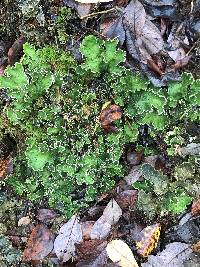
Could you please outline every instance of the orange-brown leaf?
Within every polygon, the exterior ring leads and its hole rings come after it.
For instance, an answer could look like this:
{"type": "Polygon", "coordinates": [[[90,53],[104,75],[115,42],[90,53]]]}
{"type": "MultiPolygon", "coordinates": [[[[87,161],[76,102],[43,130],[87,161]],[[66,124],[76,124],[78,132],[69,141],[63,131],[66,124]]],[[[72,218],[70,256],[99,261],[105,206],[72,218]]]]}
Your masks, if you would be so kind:
{"type": "Polygon", "coordinates": [[[55,238],[54,235],[48,228],[43,225],[37,225],[32,231],[28,240],[27,246],[23,254],[23,260],[26,261],[35,261],[44,259],[52,250],[53,248],[53,243],[55,238]]]}
{"type": "Polygon", "coordinates": [[[193,201],[192,208],[191,212],[193,216],[197,216],[200,215],[200,199],[199,199],[195,201],[193,201]]]}
{"type": "Polygon", "coordinates": [[[8,175],[12,173],[13,169],[13,163],[12,158],[13,157],[9,156],[7,158],[0,160],[0,180],[2,180],[8,175]]]}

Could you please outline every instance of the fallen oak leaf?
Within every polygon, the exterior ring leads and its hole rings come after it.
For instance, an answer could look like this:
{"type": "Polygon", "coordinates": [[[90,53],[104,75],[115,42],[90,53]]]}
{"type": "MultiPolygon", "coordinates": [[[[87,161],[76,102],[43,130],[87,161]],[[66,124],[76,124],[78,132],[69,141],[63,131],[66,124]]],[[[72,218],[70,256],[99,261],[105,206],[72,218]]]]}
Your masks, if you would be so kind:
{"type": "Polygon", "coordinates": [[[59,234],[56,238],[54,244],[54,249],[57,256],[60,261],[65,262],[67,261],[74,256],[75,252],[75,244],[79,244],[83,241],[82,232],[81,226],[79,222],[79,217],[78,219],[77,215],[73,215],[69,221],[63,225],[60,229],[59,234]]]}
{"type": "Polygon", "coordinates": [[[131,250],[127,244],[124,241],[120,240],[113,240],[107,245],[106,249],[108,256],[112,261],[122,267],[139,267],[131,250]]]}
{"type": "Polygon", "coordinates": [[[53,247],[53,243],[55,238],[53,233],[48,228],[43,225],[37,225],[32,231],[28,240],[27,246],[24,251],[23,256],[23,261],[35,261],[42,260],[52,251],[53,247]]]}

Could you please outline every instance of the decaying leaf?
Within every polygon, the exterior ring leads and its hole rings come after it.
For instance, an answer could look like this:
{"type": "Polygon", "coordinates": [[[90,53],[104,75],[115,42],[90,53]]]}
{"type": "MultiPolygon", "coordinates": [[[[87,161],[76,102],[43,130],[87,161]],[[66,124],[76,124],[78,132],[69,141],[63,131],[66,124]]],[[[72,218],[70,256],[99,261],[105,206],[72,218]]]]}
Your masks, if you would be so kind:
{"type": "Polygon", "coordinates": [[[113,240],[107,245],[106,249],[108,256],[114,263],[118,263],[119,266],[124,267],[139,267],[131,250],[127,244],[124,241],[120,240],[113,240]]]}
{"type": "Polygon", "coordinates": [[[37,225],[32,231],[28,241],[26,249],[24,251],[23,256],[23,260],[26,261],[43,260],[52,250],[53,249],[54,235],[48,228],[43,225],[37,225]]]}
{"type": "Polygon", "coordinates": [[[22,51],[23,45],[25,42],[26,41],[24,37],[22,36],[20,37],[15,41],[10,49],[9,48],[8,55],[8,65],[13,65],[15,63],[16,59],[19,55],[19,52],[22,51]]]}
{"type": "Polygon", "coordinates": [[[192,245],[192,250],[195,252],[200,253],[200,241],[196,242],[198,243],[192,245]]]}
{"type": "Polygon", "coordinates": [[[93,221],[87,221],[85,222],[81,222],[81,227],[84,241],[85,240],[91,239],[90,238],[90,236],[92,228],[95,222],[93,221]]]}
{"type": "Polygon", "coordinates": [[[151,267],[158,266],[175,267],[173,266],[179,267],[183,267],[183,262],[187,259],[188,259],[192,252],[192,250],[190,247],[190,245],[184,243],[178,242],[173,242],[175,243],[171,243],[166,246],[165,250],[159,253],[155,256],[152,255],[148,257],[148,262],[146,263],[142,263],[142,267],[151,267]]]}
{"type": "Polygon", "coordinates": [[[199,199],[195,201],[193,201],[192,208],[191,212],[193,216],[197,216],[200,215],[200,199],[199,199]]]}
{"type": "Polygon", "coordinates": [[[88,2],[89,3],[85,3],[80,1],[70,0],[64,0],[65,5],[67,5],[67,6],[75,9],[80,17],[85,16],[89,14],[93,6],[92,4],[88,2]]]}
{"type": "Polygon", "coordinates": [[[80,3],[85,3],[86,4],[91,3],[96,4],[106,2],[110,2],[110,0],[75,0],[80,3]]]}
{"type": "Polygon", "coordinates": [[[122,214],[122,211],[120,207],[114,199],[111,199],[104,211],[102,216],[96,221],[91,231],[91,239],[103,239],[107,237],[110,232],[112,225],[117,223],[122,214]]]}
{"type": "Polygon", "coordinates": [[[0,180],[3,180],[6,176],[11,174],[13,170],[13,160],[11,156],[6,157],[8,158],[2,159],[0,161],[0,180]]]}
{"type": "Polygon", "coordinates": [[[185,57],[176,61],[174,65],[172,65],[172,67],[175,71],[184,67],[188,64],[190,59],[191,59],[192,55],[188,55],[190,56],[185,56],[185,57]]]}
{"type": "Polygon", "coordinates": [[[74,256],[75,250],[75,244],[78,244],[83,241],[82,234],[81,226],[78,218],[75,214],[71,219],[60,228],[59,234],[56,238],[54,244],[54,249],[57,256],[62,262],[66,262],[67,261],[73,256],[74,256]]]}
{"type": "Polygon", "coordinates": [[[153,250],[157,247],[158,241],[159,240],[161,227],[159,223],[153,225],[149,226],[148,226],[141,231],[141,240],[137,242],[136,243],[137,251],[141,256],[146,257],[151,254],[153,250]]]}
{"type": "Polygon", "coordinates": [[[138,191],[136,190],[126,190],[116,195],[116,200],[119,205],[123,210],[129,208],[131,208],[135,203],[137,199],[137,195],[138,191]]]}
{"type": "Polygon", "coordinates": [[[116,127],[113,124],[114,121],[120,119],[122,115],[122,113],[120,107],[116,105],[111,105],[102,110],[102,111],[100,115],[100,119],[101,123],[103,129],[107,132],[113,131],[113,132],[117,131],[116,127]]]}

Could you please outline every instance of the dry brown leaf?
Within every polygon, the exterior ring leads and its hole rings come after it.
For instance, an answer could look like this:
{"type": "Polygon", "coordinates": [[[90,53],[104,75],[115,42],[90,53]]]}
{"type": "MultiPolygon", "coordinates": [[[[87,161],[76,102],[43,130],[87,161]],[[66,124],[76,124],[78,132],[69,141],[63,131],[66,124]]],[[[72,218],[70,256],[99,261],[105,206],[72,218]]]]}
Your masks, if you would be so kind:
{"type": "Polygon", "coordinates": [[[113,240],[107,245],[106,249],[108,256],[114,263],[118,263],[119,266],[124,267],[139,267],[131,250],[127,244],[124,241],[120,240],[113,240]]]}
{"type": "Polygon", "coordinates": [[[91,231],[93,226],[95,222],[96,221],[87,221],[85,222],[81,222],[81,227],[84,241],[85,240],[86,240],[90,239],[91,231]]]}
{"type": "Polygon", "coordinates": [[[197,216],[200,215],[200,199],[199,199],[195,201],[193,201],[192,208],[191,212],[193,216],[197,216]]]}
{"type": "Polygon", "coordinates": [[[24,251],[23,256],[23,260],[26,261],[38,260],[42,260],[52,251],[53,247],[54,235],[48,228],[43,225],[37,225],[32,231],[28,241],[26,249],[24,251]]]}
{"type": "Polygon", "coordinates": [[[25,42],[25,38],[22,36],[20,37],[15,41],[10,49],[9,48],[8,55],[8,65],[12,65],[14,64],[16,60],[19,55],[19,52],[22,51],[23,47],[23,45],[25,42]]]}
{"type": "Polygon", "coordinates": [[[192,250],[195,252],[200,253],[200,241],[196,242],[198,243],[192,245],[192,250]]]}
{"type": "Polygon", "coordinates": [[[122,113],[120,107],[114,104],[115,105],[110,105],[102,110],[101,114],[100,115],[100,119],[102,127],[105,131],[106,132],[112,132],[116,133],[117,131],[117,127],[114,126],[113,123],[116,120],[120,119],[122,115],[122,113]]]}
{"type": "Polygon", "coordinates": [[[138,191],[136,190],[126,190],[122,192],[118,194],[117,194],[115,198],[120,207],[124,210],[128,208],[131,208],[135,203],[137,199],[137,197],[138,191]]]}

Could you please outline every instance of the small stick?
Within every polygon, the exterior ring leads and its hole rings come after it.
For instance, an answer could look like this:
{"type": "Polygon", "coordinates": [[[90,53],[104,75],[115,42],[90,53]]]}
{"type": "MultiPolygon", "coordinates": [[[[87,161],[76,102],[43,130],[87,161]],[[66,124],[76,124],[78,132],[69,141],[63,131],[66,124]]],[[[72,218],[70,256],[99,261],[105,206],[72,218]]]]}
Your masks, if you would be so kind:
{"type": "Polygon", "coordinates": [[[100,14],[104,14],[118,10],[116,11],[122,11],[120,8],[116,7],[106,10],[92,13],[89,14],[84,16],[81,16],[80,19],[83,19],[99,15],[100,14]]]}

